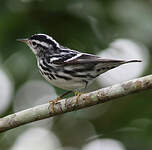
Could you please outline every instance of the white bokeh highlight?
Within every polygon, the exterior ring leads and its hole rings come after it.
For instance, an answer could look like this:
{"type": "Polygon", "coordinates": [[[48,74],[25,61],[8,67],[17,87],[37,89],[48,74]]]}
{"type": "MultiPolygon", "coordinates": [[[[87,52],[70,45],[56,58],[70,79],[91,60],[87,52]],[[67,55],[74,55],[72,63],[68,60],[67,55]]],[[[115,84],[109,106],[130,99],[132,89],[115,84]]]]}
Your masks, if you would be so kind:
{"type": "Polygon", "coordinates": [[[43,128],[39,128],[33,127],[35,128],[30,128],[28,129],[19,136],[12,147],[11,150],[55,150],[59,149],[60,145],[60,143],[57,137],[50,131],[43,128]]]}
{"type": "Polygon", "coordinates": [[[142,60],[142,62],[134,63],[130,63],[122,65],[107,72],[100,76],[98,79],[102,86],[107,86],[131,79],[141,76],[148,65],[149,63],[149,52],[148,50],[143,44],[137,43],[128,39],[118,39],[116,40],[110,44],[109,48],[106,49],[100,53],[99,54],[100,57],[108,59],[130,60],[135,59],[142,60]]]}
{"type": "Polygon", "coordinates": [[[82,150],[126,150],[126,149],[122,143],[116,140],[112,139],[99,139],[95,140],[89,143],[82,148],[82,150]]]}
{"type": "Polygon", "coordinates": [[[19,89],[16,93],[15,100],[14,98],[14,103],[13,107],[15,112],[30,108],[34,106],[48,102],[48,101],[56,98],[57,96],[55,91],[53,87],[48,83],[44,81],[40,80],[29,80],[19,88],[19,89]]]}
{"type": "Polygon", "coordinates": [[[5,72],[1,67],[0,72],[0,114],[4,112],[8,107],[11,101],[12,96],[14,88],[14,85],[12,81],[13,81],[12,78],[10,80],[10,74],[5,72]]]}

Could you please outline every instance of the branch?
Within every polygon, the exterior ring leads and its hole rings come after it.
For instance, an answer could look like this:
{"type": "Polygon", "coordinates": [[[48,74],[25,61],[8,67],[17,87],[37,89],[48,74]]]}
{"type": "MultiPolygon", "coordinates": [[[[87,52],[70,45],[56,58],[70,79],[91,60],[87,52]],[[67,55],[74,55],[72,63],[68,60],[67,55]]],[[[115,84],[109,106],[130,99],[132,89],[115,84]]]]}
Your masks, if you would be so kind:
{"type": "Polygon", "coordinates": [[[39,120],[68,112],[69,112],[81,109],[87,107],[95,105],[101,103],[107,102],[114,99],[133,93],[136,93],[145,90],[152,89],[152,75],[151,75],[135,79],[118,84],[105,88],[100,89],[96,91],[90,93],[84,94],[80,96],[77,105],[76,102],[76,97],[72,97],[67,99],[64,99],[55,104],[54,105],[54,112],[53,109],[53,104],[51,103],[35,106],[35,107],[18,112],[7,116],[0,119],[0,132],[3,132],[17,127],[25,124],[39,120]]]}

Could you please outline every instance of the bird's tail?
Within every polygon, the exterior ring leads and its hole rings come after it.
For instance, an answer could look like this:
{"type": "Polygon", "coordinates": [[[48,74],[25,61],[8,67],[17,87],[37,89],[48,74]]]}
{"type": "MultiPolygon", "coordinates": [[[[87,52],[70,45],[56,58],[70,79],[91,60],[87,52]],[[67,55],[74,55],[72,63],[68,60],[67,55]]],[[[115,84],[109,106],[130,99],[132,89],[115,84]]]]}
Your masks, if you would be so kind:
{"type": "Polygon", "coordinates": [[[143,62],[140,60],[129,60],[131,61],[126,61],[123,63],[127,63],[138,62],[143,62]]]}
{"type": "Polygon", "coordinates": [[[127,63],[138,62],[143,62],[140,60],[131,60],[127,61],[121,60],[107,59],[100,59],[100,62],[97,67],[99,69],[96,69],[100,71],[97,72],[97,75],[101,75],[100,74],[105,72],[111,69],[115,68],[119,66],[127,63]]]}

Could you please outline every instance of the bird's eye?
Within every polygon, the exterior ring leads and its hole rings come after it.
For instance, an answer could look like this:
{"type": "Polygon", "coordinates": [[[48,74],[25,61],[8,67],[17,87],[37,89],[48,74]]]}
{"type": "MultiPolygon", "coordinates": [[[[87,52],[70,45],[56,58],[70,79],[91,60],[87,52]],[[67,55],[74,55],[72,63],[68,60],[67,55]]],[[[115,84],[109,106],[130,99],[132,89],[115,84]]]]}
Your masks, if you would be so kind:
{"type": "Polygon", "coordinates": [[[36,42],[32,42],[32,45],[35,46],[36,44],[36,42]]]}

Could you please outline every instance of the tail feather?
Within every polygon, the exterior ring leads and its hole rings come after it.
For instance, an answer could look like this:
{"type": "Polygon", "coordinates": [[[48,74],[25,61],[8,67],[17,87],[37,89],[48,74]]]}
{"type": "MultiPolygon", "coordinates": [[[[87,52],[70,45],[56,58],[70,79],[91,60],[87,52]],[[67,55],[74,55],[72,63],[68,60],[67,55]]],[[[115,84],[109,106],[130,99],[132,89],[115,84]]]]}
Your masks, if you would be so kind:
{"type": "Polygon", "coordinates": [[[125,63],[129,63],[136,62],[143,62],[140,60],[131,60],[129,61],[125,61],[125,63]]]}
{"type": "Polygon", "coordinates": [[[99,59],[97,60],[104,63],[108,62],[106,63],[120,63],[124,64],[125,63],[138,62],[143,62],[140,60],[130,60],[128,61],[122,60],[108,59],[99,59]]]}
{"type": "Polygon", "coordinates": [[[118,60],[106,59],[102,59],[100,62],[102,63],[98,63],[96,66],[97,74],[97,76],[105,72],[110,70],[119,66],[127,63],[138,62],[143,62],[140,60],[128,60],[130,61],[118,60]]]}

